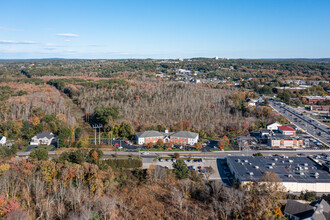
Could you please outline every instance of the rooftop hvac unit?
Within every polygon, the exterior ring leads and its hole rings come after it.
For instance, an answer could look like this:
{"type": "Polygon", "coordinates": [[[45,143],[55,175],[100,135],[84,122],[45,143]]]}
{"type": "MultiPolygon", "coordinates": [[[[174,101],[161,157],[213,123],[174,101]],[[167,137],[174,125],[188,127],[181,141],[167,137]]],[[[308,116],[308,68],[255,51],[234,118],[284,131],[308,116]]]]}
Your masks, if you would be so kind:
{"type": "Polygon", "coordinates": [[[249,175],[252,176],[255,174],[252,172],[250,172],[249,175]]]}

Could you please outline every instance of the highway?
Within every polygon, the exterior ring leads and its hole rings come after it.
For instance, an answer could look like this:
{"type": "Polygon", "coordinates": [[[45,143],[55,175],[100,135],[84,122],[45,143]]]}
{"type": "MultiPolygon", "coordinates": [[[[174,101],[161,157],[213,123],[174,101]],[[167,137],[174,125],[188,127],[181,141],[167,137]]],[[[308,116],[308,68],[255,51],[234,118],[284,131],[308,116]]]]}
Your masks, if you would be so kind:
{"type": "Polygon", "coordinates": [[[269,102],[271,107],[277,111],[288,120],[293,124],[313,137],[328,147],[330,147],[330,127],[329,127],[322,123],[314,119],[299,112],[293,108],[279,101],[269,98],[269,102]]]}

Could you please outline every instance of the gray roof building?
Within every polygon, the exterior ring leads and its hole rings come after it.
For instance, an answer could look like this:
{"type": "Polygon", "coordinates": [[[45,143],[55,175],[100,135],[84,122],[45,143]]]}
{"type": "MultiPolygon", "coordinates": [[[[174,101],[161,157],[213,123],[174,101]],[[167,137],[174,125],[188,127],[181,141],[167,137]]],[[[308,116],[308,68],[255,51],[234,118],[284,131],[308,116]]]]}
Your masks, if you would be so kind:
{"type": "Polygon", "coordinates": [[[175,137],[190,138],[194,138],[198,137],[198,133],[190,132],[191,131],[186,131],[168,132],[151,131],[153,130],[149,131],[145,131],[137,133],[136,132],[136,136],[139,138],[148,137],[157,137],[162,136],[175,137]]]}
{"type": "Polygon", "coordinates": [[[55,137],[55,135],[51,132],[42,132],[44,133],[40,133],[35,136],[39,139],[44,138],[50,139],[55,137]]]}
{"type": "Polygon", "coordinates": [[[308,219],[321,220],[325,220],[330,219],[330,207],[328,203],[324,200],[320,200],[316,202],[313,202],[309,204],[305,204],[294,200],[287,200],[287,203],[285,207],[284,213],[287,217],[291,218],[300,219],[308,219]]]}
{"type": "Polygon", "coordinates": [[[271,172],[276,174],[281,180],[283,185],[287,191],[294,193],[299,193],[303,191],[314,191],[317,193],[330,193],[330,174],[325,170],[321,168],[323,167],[306,157],[295,157],[279,156],[275,157],[271,156],[264,157],[244,156],[231,156],[227,158],[228,166],[235,177],[241,184],[245,184],[249,182],[259,181],[265,172],[271,172]]]}
{"type": "Polygon", "coordinates": [[[258,181],[262,177],[265,172],[272,172],[276,174],[283,182],[298,182],[302,183],[319,182],[323,182],[330,183],[330,174],[324,170],[322,170],[322,167],[310,159],[306,157],[288,157],[280,156],[276,157],[270,156],[263,157],[245,156],[229,156],[227,159],[228,164],[230,164],[235,174],[239,176],[241,181],[258,181]],[[252,171],[253,175],[250,175],[252,171]]]}
{"type": "Polygon", "coordinates": [[[149,131],[144,131],[136,133],[136,136],[140,138],[147,137],[155,137],[164,136],[164,133],[162,132],[156,131],[152,131],[153,130],[149,131]]]}

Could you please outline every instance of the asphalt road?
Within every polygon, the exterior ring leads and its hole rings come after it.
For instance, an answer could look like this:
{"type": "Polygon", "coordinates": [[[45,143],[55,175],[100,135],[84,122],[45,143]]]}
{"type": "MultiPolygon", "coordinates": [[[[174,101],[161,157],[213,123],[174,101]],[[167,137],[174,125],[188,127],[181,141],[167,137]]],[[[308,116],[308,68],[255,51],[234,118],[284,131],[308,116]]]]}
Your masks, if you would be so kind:
{"type": "MultiPolygon", "coordinates": [[[[180,156],[184,156],[188,157],[190,156],[194,157],[211,158],[224,158],[230,156],[251,156],[254,154],[259,152],[266,156],[274,155],[274,154],[290,156],[295,156],[299,154],[303,154],[306,156],[311,155],[315,155],[325,153],[329,153],[330,151],[329,149],[325,150],[275,150],[269,151],[271,150],[257,151],[253,150],[247,151],[228,151],[206,152],[201,152],[179,151],[180,156]]],[[[115,154],[120,155],[132,155],[146,157],[170,156],[171,156],[176,152],[166,151],[151,151],[146,154],[144,152],[140,152],[108,151],[103,151],[105,155],[111,155],[115,154]]],[[[31,152],[18,152],[16,156],[28,156],[31,152]]],[[[49,155],[55,155],[55,151],[49,151],[49,155]]]]}
{"type": "Polygon", "coordinates": [[[304,115],[293,108],[283,103],[273,99],[269,99],[270,105],[271,107],[280,113],[288,120],[299,128],[301,129],[313,137],[313,138],[318,140],[328,147],[330,147],[330,127],[308,116],[304,115]]]}

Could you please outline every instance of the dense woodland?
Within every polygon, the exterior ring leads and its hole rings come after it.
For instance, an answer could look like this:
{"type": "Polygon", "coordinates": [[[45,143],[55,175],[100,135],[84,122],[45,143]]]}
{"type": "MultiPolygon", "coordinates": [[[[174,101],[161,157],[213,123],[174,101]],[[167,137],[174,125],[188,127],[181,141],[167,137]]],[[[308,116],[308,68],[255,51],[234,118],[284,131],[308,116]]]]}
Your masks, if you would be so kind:
{"type": "MultiPolygon", "coordinates": [[[[72,129],[71,136],[75,139],[74,130],[79,127],[87,134],[91,131],[91,123],[101,123],[105,126],[103,135],[107,136],[110,131],[113,137],[131,138],[134,132],[150,129],[163,130],[167,128],[171,130],[188,130],[198,132],[201,137],[219,138],[226,136],[232,138],[245,132],[264,127],[267,123],[277,120],[284,120],[274,115],[268,107],[260,106],[253,108],[247,106],[246,99],[255,98],[257,92],[265,94],[272,92],[276,86],[283,86],[283,79],[302,78],[326,80],[329,75],[329,62],[318,62],[254,60],[218,60],[201,58],[181,61],[173,60],[47,60],[0,62],[0,80],[1,106],[0,117],[2,122],[0,132],[11,137],[17,136],[19,129],[13,132],[13,124],[32,123],[33,117],[41,120],[44,115],[54,115],[62,120],[66,127],[72,129]],[[160,79],[156,77],[157,73],[164,73],[171,74],[175,68],[183,68],[200,72],[201,77],[220,77],[241,81],[241,89],[228,85],[217,86],[204,84],[183,83],[160,79]],[[36,108],[40,108],[43,114],[35,115],[36,108]],[[116,117],[111,111],[116,108],[116,117]],[[258,86],[269,82],[263,87],[258,86]],[[244,80],[252,77],[252,80],[244,80]]],[[[322,85],[310,89],[307,94],[324,94],[328,85],[322,85]]],[[[44,131],[53,130],[43,126],[44,131]]],[[[70,141],[71,145],[76,141],[70,141]]]]}
{"type": "Polygon", "coordinates": [[[237,59],[233,60],[221,59],[217,60],[204,58],[196,58],[194,59],[186,59],[182,61],[174,60],[154,60],[150,59],[142,60],[137,59],[129,60],[43,60],[0,62],[0,75],[9,75],[16,76],[23,72],[27,77],[50,76],[67,76],[114,77],[123,76],[131,78],[138,78],[142,75],[148,75],[153,73],[162,72],[170,73],[173,68],[178,68],[189,69],[193,71],[199,71],[209,77],[218,76],[238,78],[251,77],[290,78],[295,77],[301,79],[329,79],[330,65],[329,60],[308,60],[304,61],[294,60],[247,60],[237,59]],[[228,69],[232,66],[233,70],[228,69]]]}
{"type": "MultiPolygon", "coordinates": [[[[204,180],[194,171],[188,171],[187,167],[182,160],[178,160],[174,171],[153,167],[147,170],[142,170],[138,168],[124,169],[119,169],[113,166],[105,166],[100,161],[100,156],[96,150],[87,154],[78,153],[61,156],[51,161],[46,158],[34,159],[14,159],[0,164],[0,187],[1,191],[0,202],[0,217],[7,219],[107,219],[162,219],[166,218],[185,219],[266,219],[272,216],[282,220],[283,216],[278,200],[284,197],[280,183],[274,181],[269,184],[254,183],[248,188],[229,188],[218,182],[211,182],[204,180]]],[[[267,174],[264,178],[268,178],[272,176],[267,174]]]]}

